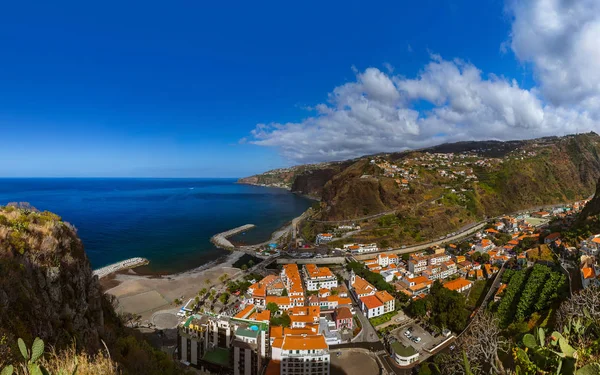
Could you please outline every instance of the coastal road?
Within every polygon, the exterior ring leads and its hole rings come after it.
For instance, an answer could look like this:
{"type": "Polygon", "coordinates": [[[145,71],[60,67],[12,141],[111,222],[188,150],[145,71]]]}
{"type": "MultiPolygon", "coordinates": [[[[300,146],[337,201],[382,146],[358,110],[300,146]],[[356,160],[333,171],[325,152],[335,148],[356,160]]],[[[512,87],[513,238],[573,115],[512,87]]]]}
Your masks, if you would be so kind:
{"type": "MultiPolygon", "coordinates": [[[[408,246],[401,248],[394,248],[382,250],[375,252],[371,252],[364,254],[353,255],[356,259],[361,260],[372,258],[374,254],[382,253],[405,254],[428,249],[430,247],[443,245],[449,243],[451,243],[469,236],[484,228],[487,222],[494,221],[508,215],[503,214],[474,223],[468,225],[462,228],[454,235],[440,239],[416,245],[408,246]]],[[[544,209],[549,210],[564,206],[566,203],[560,204],[539,206],[507,214],[510,216],[517,216],[531,212],[544,209]]]]}

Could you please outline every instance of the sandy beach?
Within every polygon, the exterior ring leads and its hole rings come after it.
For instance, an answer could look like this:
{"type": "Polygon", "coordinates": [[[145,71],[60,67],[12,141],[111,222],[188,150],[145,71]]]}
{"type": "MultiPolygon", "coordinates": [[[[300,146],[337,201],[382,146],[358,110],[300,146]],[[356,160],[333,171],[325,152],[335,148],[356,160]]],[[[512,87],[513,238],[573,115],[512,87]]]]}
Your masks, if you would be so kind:
{"type": "Polygon", "coordinates": [[[218,278],[226,272],[229,276],[234,276],[242,270],[231,266],[243,256],[244,252],[234,251],[223,259],[215,260],[195,269],[176,274],[163,276],[144,276],[136,274],[134,270],[130,270],[110,275],[100,280],[101,284],[106,292],[118,298],[120,311],[138,314],[142,316],[142,322],[149,320],[153,313],[161,310],[178,308],[172,303],[177,297],[185,302],[190,298],[193,298],[201,289],[219,283],[218,278]],[[210,280],[209,284],[205,280],[210,280]]]}

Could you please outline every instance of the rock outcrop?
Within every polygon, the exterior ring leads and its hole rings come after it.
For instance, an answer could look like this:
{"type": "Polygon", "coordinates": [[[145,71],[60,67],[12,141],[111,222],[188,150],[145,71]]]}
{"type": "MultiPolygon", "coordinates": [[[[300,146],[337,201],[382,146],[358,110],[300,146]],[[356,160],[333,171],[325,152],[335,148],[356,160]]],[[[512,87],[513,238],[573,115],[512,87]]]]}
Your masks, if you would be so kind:
{"type": "Polygon", "coordinates": [[[74,228],[54,214],[11,206],[0,208],[0,335],[5,334],[14,342],[18,336],[28,341],[37,335],[51,345],[58,347],[69,345],[75,340],[78,346],[93,351],[101,346],[100,337],[104,330],[103,296],[98,281],[93,275],[81,241],[78,237],[74,228]]]}

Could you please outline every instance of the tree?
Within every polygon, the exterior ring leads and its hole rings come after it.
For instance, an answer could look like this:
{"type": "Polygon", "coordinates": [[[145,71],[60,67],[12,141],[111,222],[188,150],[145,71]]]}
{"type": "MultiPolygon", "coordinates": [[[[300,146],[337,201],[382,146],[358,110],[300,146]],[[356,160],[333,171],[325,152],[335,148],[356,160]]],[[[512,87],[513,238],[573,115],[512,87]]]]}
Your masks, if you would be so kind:
{"type": "Polygon", "coordinates": [[[251,267],[255,265],[255,262],[251,259],[250,261],[249,259],[248,266],[251,267]]]}
{"type": "Polygon", "coordinates": [[[200,296],[205,295],[207,293],[207,289],[206,288],[202,288],[199,293],[200,296]]]}
{"type": "Polygon", "coordinates": [[[427,304],[425,300],[426,299],[419,299],[415,300],[412,300],[407,309],[407,312],[411,315],[415,317],[423,317],[426,315],[427,311],[427,304]]]}
{"type": "Polygon", "coordinates": [[[274,326],[278,326],[289,327],[291,324],[291,320],[287,312],[285,312],[279,317],[272,317],[270,321],[270,324],[274,326]]]}
{"type": "Polygon", "coordinates": [[[179,305],[183,302],[178,298],[175,298],[173,302],[175,305],[179,305]]]}
{"type": "Polygon", "coordinates": [[[218,297],[222,304],[226,305],[229,299],[229,293],[225,292],[218,297]]]}
{"type": "Polygon", "coordinates": [[[248,270],[248,266],[245,264],[241,266],[241,270],[243,271],[247,271],[248,270]]]}
{"type": "Polygon", "coordinates": [[[282,296],[288,296],[288,292],[286,288],[284,288],[282,292],[282,296]]]}
{"type": "Polygon", "coordinates": [[[210,279],[206,279],[205,282],[206,285],[209,285],[211,283],[210,279]]]}
{"type": "Polygon", "coordinates": [[[272,315],[279,311],[279,308],[277,304],[273,302],[269,302],[266,306],[266,309],[270,311],[272,315]]]}
{"type": "Polygon", "coordinates": [[[481,260],[484,264],[485,263],[489,262],[490,258],[490,257],[489,253],[483,253],[481,256],[481,260]]]}
{"type": "Polygon", "coordinates": [[[476,374],[502,374],[506,373],[502,363],[498,355],[499,351],[507,351],[508,347],[508,342],[500,335],[501,331],[497,320],[491,312],[484,311],[476,315],[476,316],[467,330],[458,339],[456,345],[456,352],[464,352],[469,361],[466,361],[462,356],[452,355],[445,356],[443,361],[441,361],[441,366],[443,374],[465,374],[469,372],[476,374]]]}

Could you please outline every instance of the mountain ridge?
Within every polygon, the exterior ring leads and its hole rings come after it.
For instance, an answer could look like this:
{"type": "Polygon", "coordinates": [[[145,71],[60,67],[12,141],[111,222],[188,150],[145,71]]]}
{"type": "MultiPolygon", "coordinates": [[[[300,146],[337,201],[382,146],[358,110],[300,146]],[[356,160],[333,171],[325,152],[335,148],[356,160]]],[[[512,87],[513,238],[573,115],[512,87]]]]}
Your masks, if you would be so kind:
{"type": "MultiPolygon", "coordinates": [[[[600,173],[600,135],[593,133],[510,141],[465,141],[393,153],[382,153],[327,165],[312,164],[310,168],[294,167],[287,169],[286,188],[293,192],[309,195],[321,200],[321,208],[315,218],[324,221],[350,220],[386,212],[396,212],[392,227],[384,230],[382,226],[361,232],[362,236],[354,239],[365,241],[382,241],[402,245],[452,232],[465,225],[502,214],[532,207],[555,204],[589,197],[595,189],[600,173]]],[[[328,227],[311,224],[305,232],[309,238],[328,227]]],[[[268,171],[269,179],[278,182],[277,172],[268,171]]]]}

